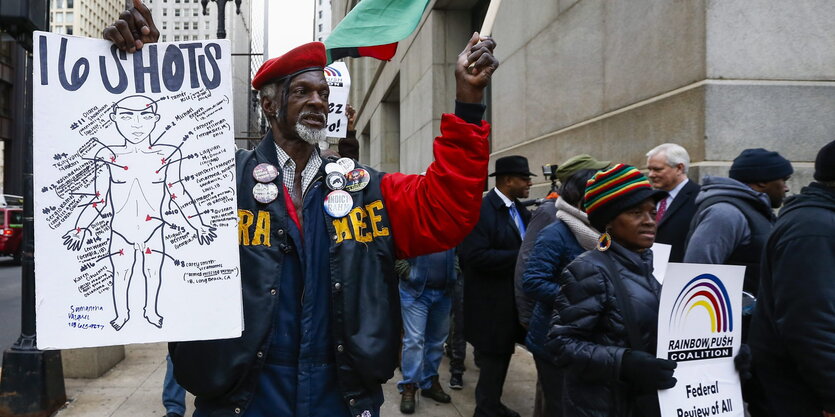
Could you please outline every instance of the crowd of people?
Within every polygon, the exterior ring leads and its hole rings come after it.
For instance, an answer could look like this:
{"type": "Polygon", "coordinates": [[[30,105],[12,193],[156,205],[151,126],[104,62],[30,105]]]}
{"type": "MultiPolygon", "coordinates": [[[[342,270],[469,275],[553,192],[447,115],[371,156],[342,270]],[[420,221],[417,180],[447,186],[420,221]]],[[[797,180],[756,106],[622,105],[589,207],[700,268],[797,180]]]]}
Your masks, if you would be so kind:
{"type": "MultiPolygon", "coordinates": [[[[169,379],[196,395],[196,417],[245,416],[379,416],[383,397],[381,386],[400,368],[400,412],[415,413],[419,396],[444,404],[451,401],[437,372],[446,347],[450,359],[449,389],[462,389],[466,341],[472,345],[478,369],[474,416],[520,416],[501,401],[508,366],[518,343],[532,352],[538,374],[536,416],[660,416],[657,391],[675,387],[676,362],[655,357],[660,285],[652,275],[653,243],[671,244],[670,261],[746,265],[745,291],[750,300],[742,329],[746,344],[734,360],[742,378],[748,412],[753,416],[835,416],[835,289],[828,274],[832,269],[835,237],[835,141],[821,149],[815,164],[815,182],[784,201],[793,165],[775,151],[748,148],[733,160],[728,177],[707,176],[700,185],[687,178],[690,159],[684,147],[666,143],[647,152],[646,176],[636,167],[583,155],[571,156],[555,173],[561,187],[532,213],[520,200],[528,198],[534,174],[523,156],[505,156],[494,161],[495,187],[482,196],[487,178],[489,125],[484,120],[483,92],[498,67],[493,39],[476,34],[468,41],[455,66],[456,91],[455,112],[443,116],[434,146],[435,160],[423,175],[383,174],[353,160],[367,182],[351,191],[349,212],[327,201],[336,190],[327,180],[329,164],[346,155],[321,155],[316,145],[325,133],[329,89],[323,73],[327,57],[322,43],[308,43],[265,62],[252,81],[271,129],[256,149],[237,151],[238,209],[269,213],[273,245],[240,245],[245,328],[241,338],[170,344],[169,379]],[[266,201],[253,193],[256,166],[275,166],[278,198],[266,201]],[[773,209],[783,207],[778,219],[773,209]]],[[[159,37],[147,7],[137,2],[103,33],[121,50],[132,52],[159,37]]],[[[183,395],[174,383],[165,390],[183,395]]],[[[184,414],[184,408],[176,408],[168,416],[184,414]]]]}

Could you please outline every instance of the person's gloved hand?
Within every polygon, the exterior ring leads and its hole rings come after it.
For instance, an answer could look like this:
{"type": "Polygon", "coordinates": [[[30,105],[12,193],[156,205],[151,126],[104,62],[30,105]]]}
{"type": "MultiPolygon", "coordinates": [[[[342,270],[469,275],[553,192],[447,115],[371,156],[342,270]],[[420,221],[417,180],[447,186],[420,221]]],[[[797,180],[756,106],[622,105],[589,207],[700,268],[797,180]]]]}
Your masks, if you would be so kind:
{"type": "Polygon", "coordinates": [[[659,359],[643,351],[631,350],[627,350],[623,356],[621,366],[621,378],[626,381],[635,384],[638,391],[645,391],[667,389],[674,387],[677,381],[673,376],[677,363],[671,360],[659,359]]]}
{"type": "Polygon", "coordinates": [[[741,381],[745,381],[749,380],[752,376],[751,370],[752,356],[750,348],[748,344],[742,344],[738,353],[734,358],[734,362],[735,368],[739,374],[741,381]]]}

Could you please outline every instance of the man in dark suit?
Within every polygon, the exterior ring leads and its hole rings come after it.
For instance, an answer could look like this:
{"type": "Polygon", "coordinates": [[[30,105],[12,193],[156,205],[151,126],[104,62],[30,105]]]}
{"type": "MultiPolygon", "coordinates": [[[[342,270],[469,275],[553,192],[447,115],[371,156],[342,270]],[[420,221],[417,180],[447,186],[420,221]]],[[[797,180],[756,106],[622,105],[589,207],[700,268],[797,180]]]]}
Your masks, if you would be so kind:
{"type": "Polygon", "coordinates": [[[695,199],[700,189],[699,185],[689,180],[687,176],[690,160],[689,155],[685,149],[679,145],[671,143],[665,143],[654,148],[646,154],[647,159],[648,178],[654,188],[668,192],[668,197],[658,202],[656,219],[657,227],[656,242],[672,245],[669,262],[682,262],[684,257],[684,250],[689,227],[696,210],[695,199]]]}
{"type": "Polygon", "coordinates": [[[483,199],[479,221],[472,232],[459,247],[459,255],[464,277],[464,331],[466,339],[474,346],[480,369],[479,377],[475,392],[476,406],[474,417],[519,417],[518,413],[501,404],[501,395],[511,356],[515,349],[515,343],[523,343],[524,331],[519,323],[514,294],[514,270],[518,252],[530,218],[530,213],[519,203],[518,198],[528,198],[532,175],[526,158],[521,156],[508,156],[496,159],[495,166],[496,187],[489,191],[483,199]]]}

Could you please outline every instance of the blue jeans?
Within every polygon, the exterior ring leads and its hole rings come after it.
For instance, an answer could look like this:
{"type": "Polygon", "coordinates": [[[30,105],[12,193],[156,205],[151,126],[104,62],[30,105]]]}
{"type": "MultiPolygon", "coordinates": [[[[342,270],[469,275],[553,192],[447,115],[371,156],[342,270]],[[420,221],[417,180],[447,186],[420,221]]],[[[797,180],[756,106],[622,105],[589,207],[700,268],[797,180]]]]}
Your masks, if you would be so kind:
{"type": "Polygon", "coordinates": [[[180,415],[185,415],[185,397],[186,391],[176,381],[174,376],[173,365],[170,356],[166,356],[167,367],[163,385],[162,398],[162,402],[167,413],[176,413],[180,415]]]}
{"type": "Polygon", "coordinates": [[[438,370],[443,354],[443,344],[448,336],[451,298],[444,290],[426,288],[419,297],[415,298],[407,292],[400,290],[402,316],[404,331],[401,367],[403,378],[398,384],[398,390],[402,391],[404,384],[415,383],[422,389],[431,388],[432,378],[438,375],[438,370]]]}

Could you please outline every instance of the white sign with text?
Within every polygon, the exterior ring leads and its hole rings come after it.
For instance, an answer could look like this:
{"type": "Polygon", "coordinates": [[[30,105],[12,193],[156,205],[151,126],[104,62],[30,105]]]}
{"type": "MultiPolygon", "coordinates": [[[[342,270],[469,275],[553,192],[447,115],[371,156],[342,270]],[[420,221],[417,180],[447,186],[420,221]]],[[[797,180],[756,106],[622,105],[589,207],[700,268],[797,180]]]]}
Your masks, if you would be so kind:
{"type": "Polygon", "coordinates": [[[347,104],[351,81],[347,66],[344,62],[335,62],[324,69],[325,76],[330,88],[329,101],[328,128],[327,137],[345,138],[347,133],[347,104]]]}
{"type": "Polygon", "coordinates": [[[741,395],[740,380],[733,361],[741,346],[741,308],[742,288],[745,268],[741,266],[669,263],[662,288],[658,320],[658,336],[657,357],[677,361],[677,366],[674,375],[677,380],[676,387],[658,392],[662,416],[682,417],[744,416],[744,408],[741,395]]]}
{"type": "Polygon", "coordinates": [[[37,339],[39,349],[71,348],[168,341],[199,340],[238,337],[243,330],[237,222],[231,66],[231,49],[229,40],[147,44],[137,53],[121,53],[108,41],[34,32],[34,184],[37,339]]]}

